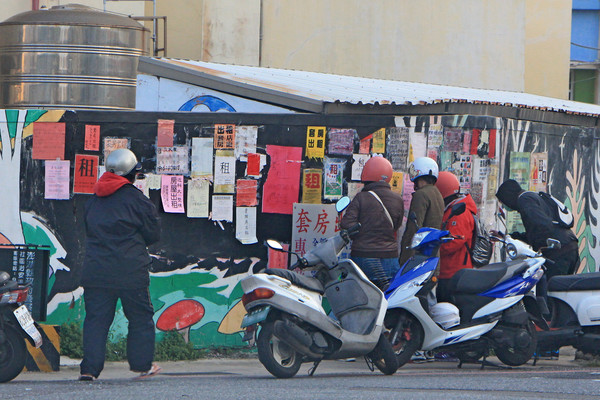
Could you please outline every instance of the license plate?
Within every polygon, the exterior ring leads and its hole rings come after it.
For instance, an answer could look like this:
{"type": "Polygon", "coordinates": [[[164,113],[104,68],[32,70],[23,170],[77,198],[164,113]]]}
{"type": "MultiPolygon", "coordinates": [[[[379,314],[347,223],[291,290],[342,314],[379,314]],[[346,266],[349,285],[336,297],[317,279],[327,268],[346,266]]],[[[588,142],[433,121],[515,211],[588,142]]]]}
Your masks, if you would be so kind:
{"type": "Polygon", "coordinates": [[[243,328],[256,324],[265,320],[272,306],[263,306],[265,307],[254,308],[251,312],[244,316],[241,326],[243,328]]]}
{"type": "Polygon", "coordinates": [[[42,345],[42,338],[40,333],[35,326],[34,321],[26,307],[27,306],[22,305],[16,309],[13,312],[17,320],[24,331],[32,338],[35,343],[35,347],[38,348],[42,345]]]}

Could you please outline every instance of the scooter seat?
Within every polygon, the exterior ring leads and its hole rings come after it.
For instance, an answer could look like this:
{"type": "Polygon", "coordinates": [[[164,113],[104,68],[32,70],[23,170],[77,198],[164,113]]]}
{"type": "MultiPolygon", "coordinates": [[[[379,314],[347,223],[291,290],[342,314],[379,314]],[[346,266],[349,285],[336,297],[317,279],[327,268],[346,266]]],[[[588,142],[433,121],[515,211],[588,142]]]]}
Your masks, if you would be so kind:
{"type": "Polygon", "coordinates": [[[284,269],[266,269],[265,272],[266,274],[275,275],[288,280],[293,284],[300,287],[316,292],[320,294],[324,294],[324,290],[323,286],[319,280],[296,273],[296,272],[284,269]]]}
{"type": "Polygon", "coordinates": [[[449,290],[458,294],[478,294],[487,289],[492,287],[501,279],[505,276],[508,267],[507,263],[493,263],[478,269],[462,269],[456,272],[449,282],[449,290]]]}
{"type": "Polygon", "coordinates": [[[577,291],[596,290],[600,290],[600,272],[595,272],[593,273],[588,273],[573,275],[565,275],[555,276],[549,279],[548,284],[548,291],[577,291]]]}

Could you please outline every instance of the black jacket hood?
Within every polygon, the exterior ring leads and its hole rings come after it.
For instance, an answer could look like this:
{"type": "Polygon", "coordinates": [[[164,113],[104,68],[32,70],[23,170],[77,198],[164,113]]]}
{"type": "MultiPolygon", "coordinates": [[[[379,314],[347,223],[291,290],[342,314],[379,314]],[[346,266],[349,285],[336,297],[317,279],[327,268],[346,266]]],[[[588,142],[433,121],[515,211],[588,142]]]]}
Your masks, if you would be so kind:
{"type": "Polygon", "coordinates": [[[517,181],[510,179],[502,183],[498,189],[496,196],[501,202],[510,208],[517,211],[519,210],[518,203],[518,199],[519,195],[523,190],[517,181]]]}

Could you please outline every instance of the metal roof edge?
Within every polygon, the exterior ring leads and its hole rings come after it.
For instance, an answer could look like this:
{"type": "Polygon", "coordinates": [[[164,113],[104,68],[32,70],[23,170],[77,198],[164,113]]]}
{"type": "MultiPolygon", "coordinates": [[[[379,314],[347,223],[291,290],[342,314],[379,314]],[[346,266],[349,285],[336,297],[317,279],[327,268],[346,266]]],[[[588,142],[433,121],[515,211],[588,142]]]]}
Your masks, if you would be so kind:
{"type": "Polygon", "coordinates": [[[138,73],[144,73],[195,85],[246,98],[271,104],[307,112],[322,113],[324,106],[324,102],[322,101],[283,92],[254,85],[247,84],[209,74],[189,68],[162,61],[159,59],[148,57],[140,57],[138,65],[138,73]]]}

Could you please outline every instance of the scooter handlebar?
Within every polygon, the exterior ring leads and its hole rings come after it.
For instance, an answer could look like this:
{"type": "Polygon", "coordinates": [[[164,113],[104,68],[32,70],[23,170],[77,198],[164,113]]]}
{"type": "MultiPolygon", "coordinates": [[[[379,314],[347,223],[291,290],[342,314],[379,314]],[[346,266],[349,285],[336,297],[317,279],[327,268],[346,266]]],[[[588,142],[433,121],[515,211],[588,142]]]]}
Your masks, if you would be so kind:
{"type": "Polygon", "coordinates": [[[360,232],[361,225],[362,224],[358,223],[353,226],[347,229],[346,232],[346,233],[350,239],[351,238],[360,232]]]}

